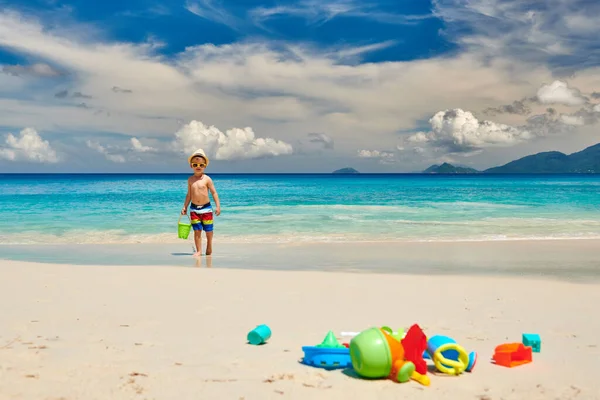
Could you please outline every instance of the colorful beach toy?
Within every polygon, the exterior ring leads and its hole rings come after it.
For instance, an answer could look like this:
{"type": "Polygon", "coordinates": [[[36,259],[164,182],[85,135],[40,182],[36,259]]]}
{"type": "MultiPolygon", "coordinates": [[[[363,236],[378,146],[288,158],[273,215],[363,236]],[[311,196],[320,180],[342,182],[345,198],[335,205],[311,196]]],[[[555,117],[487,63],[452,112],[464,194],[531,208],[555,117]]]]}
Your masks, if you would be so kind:
{"type": "Polygon", "coordinates": [[[187,239],[189,235],[191,228],[191,220],[189,223],[183,222],[182,224],[181,219],[183,216],[183,214],[181,214],[178,221],[178,238],[183,239],[187,239]]]}
{"type": "Polygon", "coordinates": [[[350,350],[339,342],[331,330],[329,331],[322,343],[315,346],[306,346],[302,347],[304,354],[302,362],[303,364],[328,370],[347,368],[351,367],[350,350]]]}
{"type": "Polygon", "coordinates": [[[259,325],[247,334],[247,339],[250,344],[255,345],[260,345],[265,343],[271,336],[271,330],[268,325],[263,324],[259,325]]]}
{"type": "Polygon", "coordinates": [[[477,355],[475,352],[467,353],[463,347],[457,344],[455,340],[449,337],[440,335],[430,337],[427,343],[427,353],[434,363],[437,370],[450,375],[458,375],[466,371],[471,372],[475,365],[477,360],[477,355]]]}
{"type": "Polygon", "coordinates": [[[532,348],[521,343],[505,343],[496,347],[492,358],[495,364],[510,368],[518,366],[532,362],[532,348]]]}
{"type": "Polygon", "coordinates": [[[350,345],[350,354],[353,368],[359,376],[364,378],[379,379],[387,378],[400,383],[404,383],[411,379],[415,380],[424,385],[428,386],[430,383],[428,376],[417,373],[414,363],[405,359],[405,351],[401,342],[397,339],[393,337],[384,329],[373,327],[362,332],[351,340],[350,345]]]}
{"type": "Polygon", "coordinates": [[[525,346],[529,346],[531,347],[533,352],[538,353],[541,351],[541,339],[539,335],[540,334],[535,334],[523,333],[522,336],[522,342],[525,346]]]}

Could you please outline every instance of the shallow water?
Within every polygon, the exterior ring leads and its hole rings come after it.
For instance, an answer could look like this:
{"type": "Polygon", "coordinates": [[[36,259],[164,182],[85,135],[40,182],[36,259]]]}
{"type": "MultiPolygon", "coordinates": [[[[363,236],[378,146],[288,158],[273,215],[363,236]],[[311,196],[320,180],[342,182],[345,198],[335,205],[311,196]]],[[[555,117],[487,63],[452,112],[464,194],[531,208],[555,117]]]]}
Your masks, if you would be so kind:
{"type": "MultiPolygon", "coordinates": [[[[590,175],[486,175],[450,176],[407,174],[357,175],[304,174],[237,175],[212,175],[221,199],[223,215],[215,218],[215,235],[223,242],[274,243],[372,241],[469,241],[600,238],[600,176],[590,175]]],[[[37,175],[3,174],[0,179],[0,244],[139,243],[177,243],[177,223],[185,194],[186,175],[61,174],[37,175]]]]}

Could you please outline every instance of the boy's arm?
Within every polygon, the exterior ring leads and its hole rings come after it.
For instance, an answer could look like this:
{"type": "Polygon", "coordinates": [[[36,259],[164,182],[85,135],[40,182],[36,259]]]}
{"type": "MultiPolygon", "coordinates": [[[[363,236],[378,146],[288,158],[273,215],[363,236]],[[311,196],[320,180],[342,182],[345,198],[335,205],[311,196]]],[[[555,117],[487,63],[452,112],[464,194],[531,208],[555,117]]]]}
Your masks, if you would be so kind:
{"type": "Polygon", "coordinates": [[[220,215],[220,202],[219,197],[213,182],[211,178],[208,183],[208,187],[211,193],[216,205],[216,207],[215,211],[217,216],[220,215]]]}
{"type": "Polygon", "coordinates": [[[187,191],[186,196],[184,202],[183,208],[181,212],[181,214],[186,214],[187,212],[187,208],[191,200],[191,188],[190,179],[188,179],[187,184],[187,191]]]}

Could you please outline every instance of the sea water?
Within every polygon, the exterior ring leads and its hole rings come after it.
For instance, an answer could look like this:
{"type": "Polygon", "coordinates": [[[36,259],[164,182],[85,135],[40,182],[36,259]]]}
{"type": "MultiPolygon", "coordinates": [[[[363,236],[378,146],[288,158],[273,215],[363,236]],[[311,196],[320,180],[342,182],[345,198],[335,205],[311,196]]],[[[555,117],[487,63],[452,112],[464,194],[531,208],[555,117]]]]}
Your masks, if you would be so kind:
{"type": "MultiPolygon", "coordinates": [[[[221,216],[214,216],[215,236],[219,241],[258,243],[385,241],[477,241],[600,238],[600,175],[436,175],[414,174],[211,174],[221,201],[221,216]]],[[[186,174],[0,174],[0,244],[48,244],[177,243],[177,226],[186,193],[186,174]]]]}

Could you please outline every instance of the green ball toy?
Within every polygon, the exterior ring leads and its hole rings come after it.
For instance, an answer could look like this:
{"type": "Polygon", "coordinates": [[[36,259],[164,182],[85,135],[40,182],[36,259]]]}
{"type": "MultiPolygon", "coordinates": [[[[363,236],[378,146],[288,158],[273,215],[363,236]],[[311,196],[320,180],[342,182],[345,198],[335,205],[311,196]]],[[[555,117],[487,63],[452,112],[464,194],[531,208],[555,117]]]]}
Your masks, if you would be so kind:
{"type": "Polygon", "coordinates": [[[361,376],[367,378],[381,378],[386,377],[390,374],[392,365],[392,355],[384,334],[377,328],[370,328],[360,333],[352,339],[349,346],[352,365],[355,371],[361,376]]]}

